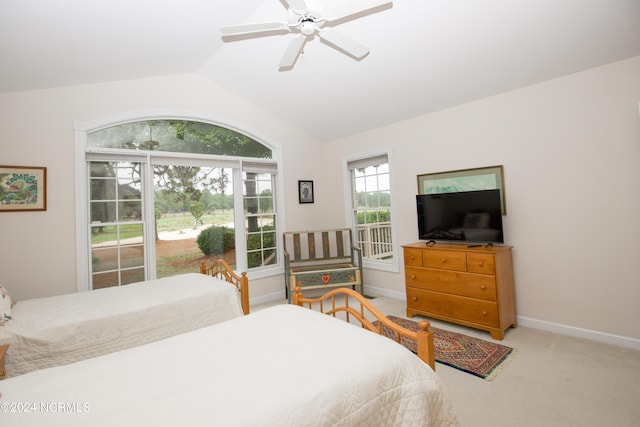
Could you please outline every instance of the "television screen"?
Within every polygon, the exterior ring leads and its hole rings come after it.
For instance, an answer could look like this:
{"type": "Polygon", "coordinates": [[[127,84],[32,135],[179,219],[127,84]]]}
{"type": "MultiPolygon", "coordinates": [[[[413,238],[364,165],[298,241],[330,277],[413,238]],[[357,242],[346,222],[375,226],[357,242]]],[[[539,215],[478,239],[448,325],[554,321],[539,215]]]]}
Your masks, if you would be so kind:
{"type": "Polygon", "coordinates": [[[482,243],[504,243],[503,236],[500,189],[491,190],[417,195],[417,207],[419,239],[424,240],[465,242],[482,243]]]}

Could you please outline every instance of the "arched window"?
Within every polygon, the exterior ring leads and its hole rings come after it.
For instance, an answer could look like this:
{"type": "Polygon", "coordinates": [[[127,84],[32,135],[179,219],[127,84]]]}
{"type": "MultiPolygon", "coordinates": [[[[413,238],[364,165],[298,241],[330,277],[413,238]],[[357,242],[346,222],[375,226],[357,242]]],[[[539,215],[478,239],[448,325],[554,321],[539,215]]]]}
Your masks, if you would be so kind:
{"type": "Polygon", "coordinates": [[[78,254],[78,286],[80,290],[123,285],[148,279],[198,271],[200,262],[213,258],[223,258],[238,270],[264,271],[278,267],[277,236],[278,222],[276,196],[277,161],[272,148],[239,131],[213,123],[195,120],[153,118],[100,126],[86,125],[77,131],[79,183],[78,200],[78,234],[80,238],[78,254]]]}

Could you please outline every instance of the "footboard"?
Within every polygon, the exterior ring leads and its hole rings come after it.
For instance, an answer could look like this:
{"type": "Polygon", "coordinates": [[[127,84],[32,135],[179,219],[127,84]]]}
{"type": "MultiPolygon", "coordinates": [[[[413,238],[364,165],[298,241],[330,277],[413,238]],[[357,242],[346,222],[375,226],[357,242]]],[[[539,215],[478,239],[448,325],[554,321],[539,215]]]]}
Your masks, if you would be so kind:
{"type": "Polygon", "coordinates": [[[242,272],[240,276],[236,274],[226,262],[222,259],[217,259],[208,265],[203,261],[200,265],[200,273],[205,274],[209,274],[213,276],[226,281],[234,285],[238,290],[240,294],[242,310],[246,316],[250,311],[249,304],[248,276],[246,276],[246,272],[242,272]]]}
{"type": "Polygon", "coordinates": [[[318,298],[307,298],[302,295],[300,287],[296,287],[293,297],[293,303],[300,306],[315,309],[325,314],[336,316],[340,312],[345,312],[346,321],[350,322],[352,317],[356,320],[365,328],[375,333],[382,334],[382,327],[385,326],[395,332],[398,343],[403,338],[414,340],[417,345],[417,355],[435,371],[434,339],[433,334],[429,329],[431,324],[425,320],[419,322],[420,330],[415,332],[405,328],[393,322],[378,310],[364,297],[352,289],[342,288],[335,289],[318,298]],[[376,321],[371,321],[372,316],[376,321]]]}

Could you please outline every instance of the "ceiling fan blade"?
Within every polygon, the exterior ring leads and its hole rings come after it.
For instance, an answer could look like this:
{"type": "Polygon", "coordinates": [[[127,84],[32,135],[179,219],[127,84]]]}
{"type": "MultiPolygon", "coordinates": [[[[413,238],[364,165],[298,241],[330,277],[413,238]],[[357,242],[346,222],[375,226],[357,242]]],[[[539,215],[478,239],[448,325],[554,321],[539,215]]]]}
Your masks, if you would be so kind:
{"type": "Polygon", "coordinates": [[[369,48],[361,44],[339,32],[332,29],[324,29],[319,34],[320,38],[357,59],[361,59],[369,53],[369,48]]]}
{"type": "Polygon", "coordinates": [[[323,19],[328,22],[334,21],[359,13],[363,12],[392,3],[390,0],[348,0],[326,10],[323,15],[323,19]]]}
{"type": "Polygon", "coordinates": [[[282,68],[291,68],[295,63],[306,41],[306,36],[301,34],[296,37],[292,39],[280,62],[279,67],[282,68]]]}
{"type": "Polygon", "coordinates": [[[267,23],[258,23],[224,26],[220,28],[222,36],[232,36],[241,35],[264,32],[284,30],[289,30],[288,24],[283,22],[271,22],[267,23]]]}
{"type": "Polygon", "coordinates": [[[285,3],[287,3],[288,7],[296,11],[306,11],[308,8],[306,4],[305,0],[285,0],[285,3]]]}

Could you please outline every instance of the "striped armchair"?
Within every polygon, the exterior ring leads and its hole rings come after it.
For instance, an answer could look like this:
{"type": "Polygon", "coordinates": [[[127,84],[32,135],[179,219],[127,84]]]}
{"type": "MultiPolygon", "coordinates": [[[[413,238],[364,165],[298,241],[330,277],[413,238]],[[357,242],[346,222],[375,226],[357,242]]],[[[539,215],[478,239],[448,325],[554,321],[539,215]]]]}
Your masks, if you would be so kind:
{"type": "Polygon", "coordinates": [[[283,232],[285,272],[285,286],[286,294],[290,303],[294,288],[309,289],[350,286],[354,291],[357,285],[361,294],[363,294],[362,271],[362,258],[360,249],[354,246],[351,229],[334,229],[328,230],[283,232]]]}

